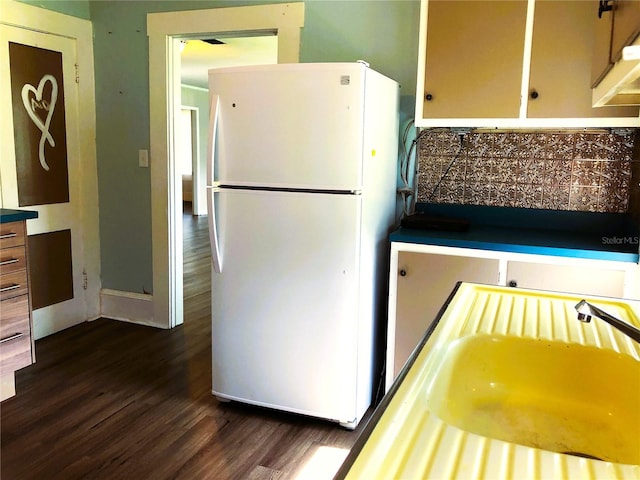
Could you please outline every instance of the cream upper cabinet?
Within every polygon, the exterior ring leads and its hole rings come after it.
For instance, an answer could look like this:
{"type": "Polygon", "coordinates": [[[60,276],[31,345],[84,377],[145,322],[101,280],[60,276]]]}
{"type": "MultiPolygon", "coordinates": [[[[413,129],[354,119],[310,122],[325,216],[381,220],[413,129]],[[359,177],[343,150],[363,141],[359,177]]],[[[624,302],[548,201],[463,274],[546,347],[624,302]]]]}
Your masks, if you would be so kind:
{"type": "Polygon", "coordinates": [[[544,0],[535,2],[535,14],[534,18],[527,109],[527,118],[628,117],[638,117],[639,107],[592,107],[591,74],[591,64],[596,36],[594,32],[598,22],[598,1],[588,1],[544,0]]]}
{"type": "Polygon", "coordinates": [[[599,5],[598,12],[594,17],[594,33],[592,53],[591,76],[591,84],[593,88],[598,84],[605,74],[609,72],[614,63],[611,59],[611,44],[613,24],[613,6],[609,5],[609,1],[599,5]]]}
{"type": "Polygon", "coordinates": [[[416,125],[420,127],[446,126],[504,128],[609,127],[640,127],[640,111],[638,107],[612,107],[592,108],[592,62],[598,9],[598,0],[518,0],[508,1],[422,0],[416,103],[416,125]]]}
{"type": "Polygon", "coordinates": [[[622,57],[622,51],[625,46],[637,44],[637,38],[640,33],[640,0],[604,0],[598,4],[598,14],[593,16],[595,20],[592,71],[592,87],[598,86],[603,78],[622,57]]]}
{"type": "Polygon", "coordinates": [[[425,118],[449,118],[518,117],[522,70],[522,54],[524,46],[527,3],[520,1],[468,1],[430,0],[427,5],[428,11],[428,27],[426,31],[426,49],[423,105],[425,118]]]}
{"type": "Polygon", "coordinates": [[[640,1],[636,0],[616,0],[608,3],[613,3],[613,24],[611,42],[611,61],[616,63],[621,57],[623,48],[628,45],[632,44],[635,39],[640,33],[640,1]]]}

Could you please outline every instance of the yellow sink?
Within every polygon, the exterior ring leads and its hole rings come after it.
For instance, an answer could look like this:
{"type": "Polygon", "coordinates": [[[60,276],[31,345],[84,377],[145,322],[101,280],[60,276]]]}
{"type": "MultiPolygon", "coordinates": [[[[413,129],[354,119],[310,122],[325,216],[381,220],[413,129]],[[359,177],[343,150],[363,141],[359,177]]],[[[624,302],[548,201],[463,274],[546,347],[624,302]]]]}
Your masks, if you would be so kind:
{"type": "MultiPolygon", "coordinates": [[[[589,323],[578,322],[575,306],[583,297],[571,294],[463,283],[458,286],[440,315],[433,331],[427,334],[375,412],[335,478],[353,480],[421,479],[478,480],[569,479],[598,480],[604,478],[612,480],[640,479],[640,345],[606,323],[595,318],[589,323]]],[[[587,301],[630,324],[640,328],[640,301],[588,296],[587,301]]]]}
{"type": "Polygon", "coordinates": [[[555,341],[499,335],[473,335],[451,342],[434,373],[432,384],[428,388],[427,403],[430,410],[446,422],[469,432],[504,441],[561,453],[566,453],[618,463],[640,464],[640,362],[612,350],[555,341]]]}

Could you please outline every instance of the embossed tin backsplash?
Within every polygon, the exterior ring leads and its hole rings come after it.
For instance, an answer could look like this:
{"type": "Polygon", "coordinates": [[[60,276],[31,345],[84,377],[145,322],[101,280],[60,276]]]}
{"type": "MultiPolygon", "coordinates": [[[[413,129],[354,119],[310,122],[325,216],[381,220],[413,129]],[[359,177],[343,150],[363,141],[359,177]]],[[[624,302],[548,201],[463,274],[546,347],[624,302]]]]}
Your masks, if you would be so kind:
{"type": "Polygon", "coordinates": [[[561,210],[624,213],[630,211],[630,189],[637,181],[632,182],[632,163],[640,161],[634,153],[634,142],[640,136],[636,128],[617,133],[557,133],[509,132],[469,133],[464,136],[460,153],[460,139],[458,134],[445,129],[433,129],[425,132],[419,141],[418,156],[418,202],[501,206],[561,210]]]}

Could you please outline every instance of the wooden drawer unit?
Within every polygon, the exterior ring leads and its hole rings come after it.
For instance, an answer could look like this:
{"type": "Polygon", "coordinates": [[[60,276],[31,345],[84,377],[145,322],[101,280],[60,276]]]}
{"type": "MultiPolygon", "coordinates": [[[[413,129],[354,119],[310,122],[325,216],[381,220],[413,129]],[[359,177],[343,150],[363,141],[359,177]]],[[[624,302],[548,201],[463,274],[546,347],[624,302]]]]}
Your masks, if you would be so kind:
{"type": "Polygon", "coordinates": [[[0,376],[11,372],[32,364],[31,334],[28,295],[23,295],[7,300],[3,300],[1,304],[2,310],[2,320],[0,323],[0,376]]]}
{"type": "MultiPolygon", "coordinates": [[[[0,376],[4,382],[8,377],[12,380],[15,371],[31,364],[34,360],[27,262],[27,240],[24,220],[0,224],[0,376]]],[[[2,399],[7,398],[3,391],[2,399]]]]}

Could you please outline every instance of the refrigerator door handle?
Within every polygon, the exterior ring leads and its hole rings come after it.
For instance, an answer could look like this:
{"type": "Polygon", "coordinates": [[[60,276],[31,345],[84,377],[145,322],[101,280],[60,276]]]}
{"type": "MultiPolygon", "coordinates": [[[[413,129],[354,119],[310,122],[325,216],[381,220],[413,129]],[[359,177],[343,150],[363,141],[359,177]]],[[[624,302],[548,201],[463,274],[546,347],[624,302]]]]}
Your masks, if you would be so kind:
{"type": "Polygon", "coordinates": [[[215,273],[222,273],[222,264],[216,218],[215,198],[215,194],[218,189],[214,187],[215,174],[214,169],[214,155],[216,144],[219,114],[219,96],[215,94],[211,94],[211,106],[209,123],[210,127],[210,132],[208,144],[207,169],[207,200],[208,214],[209,232],[213,265],[215,273]]]}
{"type": "Polygon", "coordinates": [[[213,187],[207,187],[207,197],[208,213],[209,233],[212,259],[215,273],[222,273],[222,263],[217,228],[215,202],[215,195],[220,189],[213,187]]]}
{"type": "Polygon", "coordinates": [[[219,114],[219,95],[215,94],[210,94],[209,132],[206,171],[206,182],[207,186],[215,186],[215,178],[216,172],[214,171],[215,165],[215,153],[217,137],[219,114]]]}

